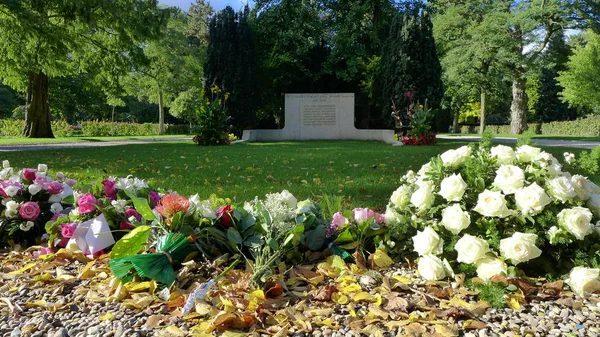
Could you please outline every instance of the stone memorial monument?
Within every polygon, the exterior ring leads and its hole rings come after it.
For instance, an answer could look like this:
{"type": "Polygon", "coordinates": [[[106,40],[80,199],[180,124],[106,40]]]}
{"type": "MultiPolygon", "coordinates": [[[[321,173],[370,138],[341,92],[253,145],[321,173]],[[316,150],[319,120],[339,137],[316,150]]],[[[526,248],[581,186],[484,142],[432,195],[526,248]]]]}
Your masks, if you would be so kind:
{"type": "Polygon", "coordinates": [[[374,140],[394,143],[394,130],[355,129],[354,93],[329,93],[327,94],[285,94],[285,124],[283,129],[244,130],[242,140],[249,141],[276,141],[299,140],[335,139],[374,140]]]}

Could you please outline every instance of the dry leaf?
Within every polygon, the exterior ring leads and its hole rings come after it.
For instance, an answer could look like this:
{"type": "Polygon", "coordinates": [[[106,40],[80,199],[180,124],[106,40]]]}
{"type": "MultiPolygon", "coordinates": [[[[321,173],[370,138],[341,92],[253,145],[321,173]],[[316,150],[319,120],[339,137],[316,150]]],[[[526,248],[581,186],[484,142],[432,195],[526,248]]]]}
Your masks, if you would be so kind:
{"type": "Polygon", "coordinates": [[[463,329],[483,329],[487,328],[487,326],[484,322],[477,320],[466,320],[463,325],[463,329]]]}

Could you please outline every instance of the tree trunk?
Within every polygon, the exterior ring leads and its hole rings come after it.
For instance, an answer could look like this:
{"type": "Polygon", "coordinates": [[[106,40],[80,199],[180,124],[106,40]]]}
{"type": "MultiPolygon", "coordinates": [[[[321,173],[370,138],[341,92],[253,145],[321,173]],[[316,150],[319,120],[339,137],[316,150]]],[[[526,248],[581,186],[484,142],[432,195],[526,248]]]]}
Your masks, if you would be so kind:
{"type": "Polygon", "coordinates": [[[527,112],[528,106],[527,102],[526,85],[526,79],[521,72],[513,79],[512,92],[511,115],[511,134],[522,134],[527,128],[527,112]]]}
{"type": "Polygon", "coordinates": [[[460,112],[457,108],[457,110],[453,115],[452,129],[452,133],[461,133],[459,122],[459,118],[460,112]]]}
{"type": "Polygon", "coordinates": [[[485,130],[486,122],[485,124],[486,112],[486,91],[483,87],[481,90],[480,103],[480,119],[479,134],[483,134],[485,130]]]}
{"type": "Polygon", "coordinates": [[[23,136],[30,138],[54,138],[54,137],[51,127],[49,104],[48,100],[49,94],[48,76],[41,71],[39,73],[29,72],[29,79],[28,88],[31,92],[29,105],[26,110],[25,115],[25,124],[23,132],[23,136]]]}
{"type": "Polygon", "coordinates": [[[159,135],[163,135],[165,133],[164,118],[164,114],[163,101],[162,92],[159,85],[158,90],[158,96],[159,116],[159,135]]]}
{"type": "Polygon", "coordinates": [[[115,107],[117,107],[113,105],[112,107],[111,124],[111,135],[114,136],[115,136],[114,131],[115,127],[114,123],[115,111],[115,107]]]}

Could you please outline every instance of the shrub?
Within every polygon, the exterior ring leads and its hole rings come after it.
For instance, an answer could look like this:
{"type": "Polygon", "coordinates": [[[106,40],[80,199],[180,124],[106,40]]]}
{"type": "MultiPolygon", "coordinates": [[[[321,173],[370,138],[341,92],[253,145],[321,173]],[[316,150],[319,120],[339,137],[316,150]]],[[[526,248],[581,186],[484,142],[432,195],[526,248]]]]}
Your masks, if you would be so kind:
{"type": "Polygon", "coordinates": [[[212,101],[209,101],[206,97],[203,99],[200,107],[196,109],[196,117],[198,125],[196,129],[197,134],[192,140],[198,145],[211,145],[228,144],[230,143],[228,134],[229,128],[226,123],[230,118],[225,107],[225,103],[229,95],[228,93],[225,93],[223,98],[220,98],[221,90],[216,86],[210,89],[213,95],[212,101]]]}
{"type": "MultiPolygon", "coordinates": [[[[541,134],[546,135],[580,136],[600,136],[600,117],[592,115],[575,120],[569,121],[557,121],[541,124],[541,134]]],[[[485,130],[489,130],[497,134],[511,134],[510,125],[488,125],[485,130]]],[[[528,123],[528,130],[536,130],[540,124],[535,123],[528,123]]],[[[461,126],[461,133],[469,133],[469,126],[461,126]]],[[[478,127],[475,127],[475,132],[478,132],[478,127]]]]}

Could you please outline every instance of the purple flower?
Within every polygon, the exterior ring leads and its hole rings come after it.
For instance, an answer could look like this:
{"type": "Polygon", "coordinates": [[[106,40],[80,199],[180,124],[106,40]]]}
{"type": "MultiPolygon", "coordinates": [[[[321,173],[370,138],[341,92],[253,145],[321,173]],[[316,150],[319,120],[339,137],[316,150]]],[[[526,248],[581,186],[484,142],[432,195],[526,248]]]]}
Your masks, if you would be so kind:
{"type": "Polygon", "coordinates": [[[329,238],[336,236],[339,232],[341,227],[349,223],[348,219],[343,216],[340,212],[336,212],[333,216],[332,222],[331,222],[330,226],[326,228],[326,237],[329,238]]]}
{"type": "Polygon", "coordinates": [[[107,197],[112,200],[116,199],[117,192],[115,186],[115,181],[109,180],[105,180],[101,182],[104,188],[104,191],[107,197]]]}
{"type": "Polygon", "coordinates": [[[154,191],[150,191],[149,193],[149,197],[151,202],[153,205],[157,205],[160,201],[160,197],[158,193],[154,191]]]}
{"type": "Polygon", "coordinates": [[[77,183],[77,181],[72,179],[67,178],[65,182],[68,185],[72,187],[77,183]]]}
{"type": "Polygon", "coordinates": [[[50,194],[54,194],[55,195],[60,193],[64,190],[64,186],[60,183],[56,181],[53,181],[49,183],[47,189],[50,194]]]}

